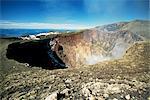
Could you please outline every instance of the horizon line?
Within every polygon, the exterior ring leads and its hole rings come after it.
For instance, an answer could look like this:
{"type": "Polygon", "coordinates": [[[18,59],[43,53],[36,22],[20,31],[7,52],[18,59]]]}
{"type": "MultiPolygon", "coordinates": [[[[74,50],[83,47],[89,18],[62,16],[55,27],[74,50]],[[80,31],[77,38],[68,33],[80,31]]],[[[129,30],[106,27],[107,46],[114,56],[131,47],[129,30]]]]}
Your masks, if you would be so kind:
{"type": "Polygon", "coordinates": [[[150,21],[149,19],[145,20],[147,19],[133,19],[133,20],[117,21],[112,22],[108,23],[109,22],[97,25],[88,25],[72,24],[55,24],[49,23],[35,22],[31,22],[27,23],[27,22],[22,23],[24,22],[19,22],[4,20],[0,20],[1,24],[0,22],[0,29],[55,29],[59,30],[57,29],[64,30],[80,30],[92,28],[99,26],[101,26],[111,24],[123,22],[124,22],[139,21],[137,20],[142,21],[150,21]]]}

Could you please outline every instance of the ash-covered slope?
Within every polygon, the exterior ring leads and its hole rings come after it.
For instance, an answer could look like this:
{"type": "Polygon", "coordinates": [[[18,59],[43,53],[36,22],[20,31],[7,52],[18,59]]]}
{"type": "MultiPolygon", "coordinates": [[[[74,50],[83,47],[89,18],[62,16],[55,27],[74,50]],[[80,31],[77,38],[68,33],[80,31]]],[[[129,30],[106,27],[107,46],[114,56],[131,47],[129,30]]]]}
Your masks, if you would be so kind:
{"type": "Polygon", "coordinates": [[[135,21],[125,22],[121,22],[105,25],[101,26],[97,26],[96,29],[107,32],[111,32],[123,30],[127,30],[134,33],[135,34],[139,35],[145,39],[150,39],[150,33],[149,35],[150,29],[150,21],[148,20],[133,20],[135,21]]]}
{"type": "MultiPolygon", "coordinates": [[[[55,65],[60,65],[59,62],[61,60],[66,67],[75,67],[85,65],[91,65],[106,60],[121,58],[125,52],[128,48],[130,46],[134,43],[138,41],[143,41],[149,39],[149,27],[150,21],[134,20],[136,21],[126,22],[121,22],[102,26],[96,27],[91,29],[85,30],[71,34],[72,33],[64,34],[60,34],[46,40],[46,42],[38,47],[37,49],[40,48],[39,52],[35,54],[36,53],[35,51],[34,54],[37,58],[40,52],[41,48],[40,47],[49,48],[44,52],[47,52],[43,54],[46,54],[49,59],[48,58],[46,64],[50,63],[56,67],[55,65]],[[45,45],[45,46],[42,45],[46,44],[45,45]],[[59,58],[60,60],[58,61],[59,58]]],[[[27,44],[33,44],[30,47],[35,44],[29,42],[25,43],[21,43],[21,47],[23,50],[24,45],[27,44]]],[[[36,44],[38,44],[38,41],[45,41],[43,40],[38,40],[37,39],[36,44]]],[[[22,53],[26,54],[26,51],[22,52],[22,53]]],[[[38,61],[40,64],[40,57],[38,61]]]]}
{"type": "Polygon", "coordinates": [[[145,39],[149,40],[150,38],[150,21],[134,20],[136,21],[132,21],[126,25],[119,29],[122,30],[128,30],[138,35],[139,35],[145,39]]]}

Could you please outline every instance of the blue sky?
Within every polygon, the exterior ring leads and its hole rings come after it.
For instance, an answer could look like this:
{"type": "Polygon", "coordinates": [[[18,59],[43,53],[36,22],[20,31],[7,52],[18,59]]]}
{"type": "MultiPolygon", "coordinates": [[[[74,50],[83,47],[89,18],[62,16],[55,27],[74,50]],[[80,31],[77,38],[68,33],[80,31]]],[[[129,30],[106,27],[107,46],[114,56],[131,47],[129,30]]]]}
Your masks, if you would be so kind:
{"type": "Polygon", "coordinates": [[[0,8],[1,13],[0,20],[1,20],[0,27],[3,28],[66,28],[70,29],[71,28],[76,29],[94,27],[100,25],[116,22],[122,21],[126,21],[138,19],[142,19],[146,20],[149,19],[149,0],[0,0],[1,10],[0,8]]]}

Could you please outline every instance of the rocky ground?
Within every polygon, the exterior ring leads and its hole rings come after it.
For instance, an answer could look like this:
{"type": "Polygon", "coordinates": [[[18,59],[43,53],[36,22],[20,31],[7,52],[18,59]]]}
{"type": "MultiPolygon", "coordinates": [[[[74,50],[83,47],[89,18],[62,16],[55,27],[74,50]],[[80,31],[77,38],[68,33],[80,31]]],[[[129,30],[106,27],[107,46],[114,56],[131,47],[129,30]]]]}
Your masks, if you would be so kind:
{"type": "MultiPolygon", "coordinates": [[[[124,73],[125,72],[119,73],[113,73],[109,74],[104,72],[103,69],[97,69],[97,72],[89,70],[63,70],[51,71],[43,70],[31,71],[20,73],[13,74],[8,76],[7,77],[3,85],[4,86],[4,90],[1,95],[3,100],[12,99],[16,100],[17,99],[43,100],[47,97],[51,98],[47,100],[52,100],[52,98],[56,98],[55,100],[59,99],[63,100],[67,99],[68,100],[73,99],[78,100],[76,99],[97,100],[95,99],[102,100],[110,100],[114,99],[115,100],[119,99],[118,100],[122,99],[123,100],[127,99],[138,100],[146,100],[150,94],[149,92],[150,88],[149,77],[150,79],[150,73],[148,72],[130,72],[130,74],[124,73]]],[[[108,72],[113,72],[109,70],[108,72]]]]}
{"type": "MultiPolygon", "coordinates": [[[[50,70],[46,70],[39,68],[34,67],[24,71],[20,71],[12,73],[6,75],[4,80],[1,83],[1,87],[0,98],[3,100],[59,100],[150,100],[150,63],[150,53],[149,55],[150,47],[150,43],[148,42],[136,43],[132,48],[130,48],[123,58],[118,60],[108,61],[89,66],[83,66],[79,68],[63,69],[50,70]]],[[[13,66],[14,70],[17,66],[13,66]]]]}

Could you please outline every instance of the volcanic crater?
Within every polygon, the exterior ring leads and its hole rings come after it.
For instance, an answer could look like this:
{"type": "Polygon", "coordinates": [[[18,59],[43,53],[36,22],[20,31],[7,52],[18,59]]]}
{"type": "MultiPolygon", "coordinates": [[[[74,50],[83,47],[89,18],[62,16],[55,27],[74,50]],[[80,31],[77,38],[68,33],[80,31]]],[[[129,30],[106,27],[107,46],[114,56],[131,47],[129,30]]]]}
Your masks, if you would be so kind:
{"type": "Polygon", "coordinates": [[[53,37],[45,39],[37,40],[22,41],[10,44],[8,47],[6,56],[10,59],[13,59],[22,63],[27,63],[31,66],[37,66],[41,67],[45,69],[52,69],[67,68],[71,68],[84,65],[92,65],[102,61],[119,58],[122,57],[127,48],[132,44],[137,41],[141,41],[143,39],[137,35],[132,33],[132,32],[126,30],[120,31],[111,32],[107,32],[96,29],[92,29],[90,30],[86,30],[72,34],[65,34],[57,35],[53,37]]]}

